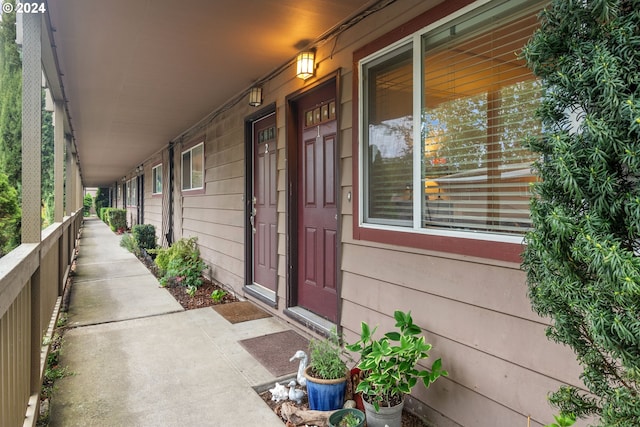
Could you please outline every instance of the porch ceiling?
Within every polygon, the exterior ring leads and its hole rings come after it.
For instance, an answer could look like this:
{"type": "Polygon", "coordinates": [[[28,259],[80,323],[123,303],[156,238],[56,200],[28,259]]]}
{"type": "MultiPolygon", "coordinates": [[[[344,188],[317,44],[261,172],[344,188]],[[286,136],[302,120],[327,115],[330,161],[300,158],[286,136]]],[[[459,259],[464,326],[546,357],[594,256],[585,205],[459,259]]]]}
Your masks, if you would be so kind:
{"type": "Polygon", "coordinates": [[[289,61],[308,43],[378,0],[135,0],[49,0],[47,4],[58,63],[81,165],[84,184],[89,187],[110,185],[208,114],[245,90],[254,82],[289,61]]]}

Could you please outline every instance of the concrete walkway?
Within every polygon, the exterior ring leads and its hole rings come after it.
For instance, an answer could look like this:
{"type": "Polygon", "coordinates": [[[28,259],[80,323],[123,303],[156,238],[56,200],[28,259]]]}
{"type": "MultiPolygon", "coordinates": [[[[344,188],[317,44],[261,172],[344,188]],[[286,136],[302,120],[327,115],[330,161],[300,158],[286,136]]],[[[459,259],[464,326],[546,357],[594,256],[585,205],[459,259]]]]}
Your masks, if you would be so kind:
{"type": "Polygon", "coordinates": [[[185,311],[134,256],[119,246],[120,237],[115,235],[98,218],[85,219],[69,309],[69,330],[65,333],[60,365],[66,366],[71,375],[57,381],[50,409],[50,426],[230,426],[234,425],[283,427],[283,423],[254,391],[253,386],[275,383],[276,379],[238,344],[239,340],[284,330],[288,327],[273,317],[232,325],[211,308],[185,311]]]}

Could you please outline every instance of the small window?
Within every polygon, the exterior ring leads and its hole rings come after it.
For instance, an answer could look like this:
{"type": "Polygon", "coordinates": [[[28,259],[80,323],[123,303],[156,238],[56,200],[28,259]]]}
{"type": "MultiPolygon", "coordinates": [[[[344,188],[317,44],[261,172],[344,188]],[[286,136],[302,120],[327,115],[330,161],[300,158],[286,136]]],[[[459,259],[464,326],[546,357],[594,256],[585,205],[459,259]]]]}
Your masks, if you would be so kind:
{"type": "Polygon", "coordinates": [[[188,190],[199,189],[203,188],[204,154],[203,143],[201,143],[187,150],[182,152],[182,190],[188,190]]]}
{"type": "Polygon", "coordinates": [[[137,206],[137,177],[132,178],[128,183],[127,181],[127,205],[130,206],[137,206]]]}
{"type": "Polygon", "coordinates": [[[161,194],[162,192],[162,164],[160,164],[152,168],[152,193],[155,194],[161,194]]]}
{"type": "Polygon", "coordinates": [[[131,197],[131,182],[132,181],[128,180],[125,185],[125,197],[124,204],[125,206],[129,206],[130,205],[131,197]]]}

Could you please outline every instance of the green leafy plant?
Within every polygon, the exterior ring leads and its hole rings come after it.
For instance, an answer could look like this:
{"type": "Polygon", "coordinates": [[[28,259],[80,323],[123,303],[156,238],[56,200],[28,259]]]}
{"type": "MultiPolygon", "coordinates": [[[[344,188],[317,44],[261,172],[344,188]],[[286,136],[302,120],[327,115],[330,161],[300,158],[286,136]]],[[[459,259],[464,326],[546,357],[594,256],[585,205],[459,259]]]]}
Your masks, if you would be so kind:
{"type": "Polygon", "coordinates": [[[347,368],[343,358],[347,354],[341,349],[340,339],[335,329],[333,329],[326,338],[321,340],[311,339],[309,343],[309,353],[310,357],[309,368],[309,373],[315,378],[330,380],[342,378],[346,376],[347,368]]]}
{"type": "Polygon", "coordinates": [[[564,414],[562,413],[558,415],[554,415],[555,421],[557,422],[546,425],[545,427],[569,427],[576,423],[576,418],[574,414],[564,414]]]}
{"type": "Polygon", "coordinates": [[[355,427],[359,425],[361,421],[353,413],[349,412],[342,418],[338,424],[338,427],[355,427]]]}
{"type": "Polygon", "coordinates": [[[186,290],[185,291],[190,297],[194,297],[196,293],[198,288],[195,286],[187,286],[186,290]]]}
{"type": "Polygon", "coordinates": [[[199,288],[202,284],[202,272],[206,268],[206,264],[201,260],[196,237],[181,239],[168,248],[160,248],[148,252],[156,254],[155,263],[160,270],[161,279],[160,280],[162,286],[166,286],[171,279],[180,286],[199,288]]]}
{"type": "Polygon", "coordinates": [[[156,249],[156,231],[154,226],[150,224],[139,224],[132,227],[132,233],[138,248],[143,249],[147,251],[150,249],[156,249]]]}
{"type": "Polygon", "coordinates": [[[430,370],[419,369],[418,362],[429,357],[429,352],[433,346],[425,342],[424,336],[418,336],[422,332],[420,327],[414,324],[410,312],[405,313],[399,310],[394,312],[397,331],[388,332],[378,339],[372,338],[377,328],[371,329],[367,323],[362,322],[360,340],[353,344],[345,346],[348,350],[360,353],[361,358],[358,367],[365,373],[364,377],[358,385],[356,391],[363,393],[363,397],[378,411],[381,406],[394,406],[402,402],[405,394],[409,394],[420,379],[427,388],[441,376],[447,376],[448,372],[442,369],[441,358],[432,363],[430,370]]]}
{"type": "Polygon", "coordinates": [[[543,102],[537,113],[545,131],[542,135],[527,139],[531,149],[540,156],[534,167],[540,181],[534,184],[531,205],[532,230],[527,234],[523,262],[532,307],[539,314],[550,319],[547,337],[572,348],[582,369],[581,378],[586,388],[564,386],[550,396],[551,403],[563,413],[574,413],[578,418],[595,417],[602,426],[640,426],[640,204],[640,44],[638,3],[630,0],[591,0],[577,1],[553,0],[541,15],[540,27],[522,52],[529,66],[540,79],[544,90],[543,102]]]}
{"type": "Polygon", "coordinates": [[[211,292],[210,298],[215,302],[218,303],[227,295],[227,292],[221,289],[217,289],[211,292]]]}

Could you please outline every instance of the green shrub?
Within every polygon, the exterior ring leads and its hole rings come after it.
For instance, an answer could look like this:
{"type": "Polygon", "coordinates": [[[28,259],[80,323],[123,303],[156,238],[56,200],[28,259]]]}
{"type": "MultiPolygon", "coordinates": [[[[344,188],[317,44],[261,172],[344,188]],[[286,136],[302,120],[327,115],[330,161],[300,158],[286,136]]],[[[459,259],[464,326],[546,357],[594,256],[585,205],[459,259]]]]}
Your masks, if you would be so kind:
{"type": "Polygon", "coordinates": [[[0,172],[0,257],[9,252],[19,244],[20,228],[19,228],[21,213],[18,197],[18,193],[16,189],[10,186],[6,175],[0,172]]]}
{"type": "Polygon", "coordinates": [[[88,216],[90,214],[90,210],[93,204],[93,198],[90,194],[86,194],[84,197],[83,204],[83,214],[84,216],[88,216]]]}
{"type": "Polygon", "coordinates": [[[118,209],[112,208],[107,211],[107,222],[110,227],[112,231],[116,232],[117,231],[123,231],[127,229],[126,210],[124,209],[118,209]]]}
{"type": "Polygon", "coordinates": [[[113,208],[107,207],[103,207],[98,211],[99,217],[100,219],[106,223],[107,223],[107,212],[113,208]]]}
{"type": "Polygon", "coordinates": [[[640,420],[640,165],[640,17],[638,3],[630,0],[581,1],[553,0],[541,15],[541,26],[524,49],[524,57],[541,82],[544,96],[538,115],[545,131],[541,136],[530,138],[529,143],[537,158],[534,168],[539,179],[534,185],[531,206],[532,229],[526,236],[523,268],[527,274],[528,292],[534,311],[548,320],[547,337],[572,349],[582,370],[580,378],[584,384],[565,385],[549,396],[549,401],[563,413],[589,419],[590,426],[640,426],[640,420]]]}
{"type": "Polygon", "coordinates": [[[189,288],[198,287],[202,285],[201,275],[206,266],[200,258],[200,253],[196,243],[197,239],[196,236],[188,239],[183,238],[173,244],[171,247],[152,250],[149,252],[157,254],[155,262],[160,270],[162,276],[161,283],[166,283],[172,279],[178,284],[189,288]]]}
{"type": "Polygon", "coordinates": [[[132,235],[128,233],[124,233],[122,237],[120,242],[120,246],[126,249],[130,252],[138,256],[140,252],[140,249],[136,241],[132,235]]]}
{"type": "Polygon", "coordinates": [[[94,199],[94,204],[97,214],[99,215],[102,208],[106,207],[110,204],[109,195],[109,188],[98,188],[96,195],[94,199]]]}
{"type": "Polygon", "coordinates": [[[141,249],[147,250],[156,248],[156,240],[155,227],[150,224],[140,224],[132,226],[132,232],[136,245],[141,249]]]}

